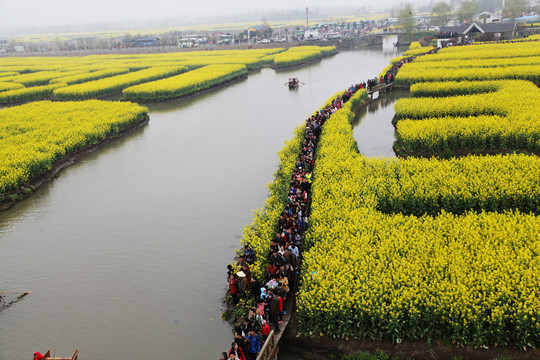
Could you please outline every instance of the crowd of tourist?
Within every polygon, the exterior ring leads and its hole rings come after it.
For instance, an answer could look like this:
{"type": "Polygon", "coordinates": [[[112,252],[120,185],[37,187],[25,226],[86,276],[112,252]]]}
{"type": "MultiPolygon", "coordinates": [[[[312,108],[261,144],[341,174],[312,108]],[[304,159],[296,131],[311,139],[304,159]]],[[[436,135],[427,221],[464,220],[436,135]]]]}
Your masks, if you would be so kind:
{"type": "MultiPolygon", "coordinates": [[[[307,229],[310,206],[311,189],[313,178],[314,155],[324,123],[330,116],[347,102],[356,91],[364,88],[369,89],[378,83],[378,78],[351,86],[331,102],[306,120],[305,138],[292,176],[286,205],[279,218],[275,237],[271,240],[265,263],[267,264],[263,278],[259,279],[251,273],[251,267],[256,259],[256,255],[250,245],[246,244],[235,265],[228,265],[228,290],[234,306],[238,305],[240,301],[253,299],[256,305],[250,308],[248,315],[243,318],[242,324],[234,327],[234,339],[228,352],[222,352],[220,360],[255,360],[273,327],[274,334],[281,333],[280,323],[286,312],[286,305],[292,297],[296,288],[301,257],[304,233],[307,229]]],[[[413,56],[404,59],[392,66],[380,81],[385,83],[391,82],[400,67],[417,56],[413,56]]]]}
{"type": "Polygon", "coordinates": [[[437,36],[438,39],[455,38],[459,37],[462,34],[460,34],[455,31],[447,31],[445,32],[439,32],[437,36]]]}

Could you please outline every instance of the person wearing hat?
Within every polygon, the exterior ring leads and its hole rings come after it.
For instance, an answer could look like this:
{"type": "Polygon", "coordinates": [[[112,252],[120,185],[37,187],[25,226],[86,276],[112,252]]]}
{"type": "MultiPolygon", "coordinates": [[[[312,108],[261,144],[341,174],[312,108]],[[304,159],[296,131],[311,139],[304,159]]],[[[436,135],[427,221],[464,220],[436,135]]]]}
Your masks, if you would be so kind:
{"type": "Polygon", "coordinates": [[[249,287],[249,282],[247,281],[246,274],[242,271],[240,271],[235,274],[237,275],[240,289],[240,293],[243,295],[247,291],[249,287]]]}

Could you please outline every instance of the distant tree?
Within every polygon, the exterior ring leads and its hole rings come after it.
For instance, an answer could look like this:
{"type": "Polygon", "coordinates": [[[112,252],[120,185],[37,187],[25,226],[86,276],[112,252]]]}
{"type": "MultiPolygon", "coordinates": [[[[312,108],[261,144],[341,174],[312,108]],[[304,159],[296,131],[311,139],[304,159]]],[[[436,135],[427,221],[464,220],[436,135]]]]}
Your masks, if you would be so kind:
{"type": "Polygon", "coordinates": [[[457,20],[462,24],[467,22],[468,23],[472,22],[474,15],[476,11],[476,5],[474,1],[472,0],[464,0],[461,4],[460,8],[457,12],[457,20]]]}
{"type": "Polygon", "coordinates": [[[160,43],[163,45],[177,45],[178,43],[178,38],[174,32],[170,32],[168,33],[162,34],[160,38],[160,43]]]}
{"type": "Polygon", "coordinates": [[[503,10],[504,17],[505,16],[514,19],[521,16],[525,13],[526,9],[526,0],[505,0],[505,4],[503,10]]]}
{"type": "Polygon", "coordinates": [[[267,39],[271,38],[273,31],[273,30],[269,25],[266,18],[264,18],[263,21],[262,28],[260,32],[262,37],[267,39]]]}
{"type": "Polygon", "coordinates": [[[263,37],[268,39],[272,37],[273,31],[273,30],[270,26],[266,26],[261,32],[263,37]]]}
{"type": "Polygon", "coordinates": [[[446,26],[450,20],[452,16],[452,9],[450,5],[443,1],[438,3],[432,8],[431,15],[431,23],[436,26],[441,27],[446,26]]]}
{"type": "Polygon", "coordinates": [[[401,8],[398,14],[398,26],[403,30],[404,34],[404,39],[410,42],[412,38],[412,34],[416,26],[416,22],[414,16],[413,10],[411,5],[407,3],[403,8],[401,8]]]}

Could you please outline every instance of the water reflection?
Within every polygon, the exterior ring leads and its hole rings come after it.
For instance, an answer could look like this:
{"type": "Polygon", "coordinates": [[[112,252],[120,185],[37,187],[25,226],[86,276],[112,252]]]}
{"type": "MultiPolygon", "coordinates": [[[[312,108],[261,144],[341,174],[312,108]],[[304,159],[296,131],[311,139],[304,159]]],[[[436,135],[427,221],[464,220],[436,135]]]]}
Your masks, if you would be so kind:
{"type": "Polygon", "coordinates": [[[409,96],[408,91],[398,90],[393,90],[378,95],[378,97],[368,102],[367,106],[361,109],[356,117],[352,122],[355,139],[360,153],[372,157],[396,157],[393,148],[393,144],[396,139],[394,126],[392,124],[392,119],[395,113],[393,109],[393,105],[398,99],[409,96]]]}

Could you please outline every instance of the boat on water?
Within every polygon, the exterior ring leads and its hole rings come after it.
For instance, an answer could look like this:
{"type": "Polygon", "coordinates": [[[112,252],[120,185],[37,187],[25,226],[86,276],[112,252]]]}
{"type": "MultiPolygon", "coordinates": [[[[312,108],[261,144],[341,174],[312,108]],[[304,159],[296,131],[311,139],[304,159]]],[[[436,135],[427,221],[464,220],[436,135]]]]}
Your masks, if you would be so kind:
{"type": "MultiPolygon", "coordinates": [[[[79,351],[76,349],[71,357],[68,358],[64,357],[57,357],[55,356],[51,357],[50,352],[50,350],[45,353],[41,359],[46,360],[78,360],[78,357],[79,351]]],[[[36,358],[36,356],[33,357],[36,358]]]]}
{"type": "Polygon", "coordinates": [[[289,88],[295,88],[299,86],[299,83],[298,78],[289,78],[288,84],[289,88]]]}

